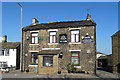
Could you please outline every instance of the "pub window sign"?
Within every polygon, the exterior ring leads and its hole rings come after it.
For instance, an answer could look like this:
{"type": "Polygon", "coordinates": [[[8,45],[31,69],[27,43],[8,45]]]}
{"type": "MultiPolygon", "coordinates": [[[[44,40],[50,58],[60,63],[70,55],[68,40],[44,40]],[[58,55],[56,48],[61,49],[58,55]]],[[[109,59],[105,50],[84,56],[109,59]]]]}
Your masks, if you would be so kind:
{"type": "Polygon", "coordinates": [[[67,43],[67,35],[65,34],[60,34],[59,37],[59,43],[67,43]]]}
{"type": "Polygon", "coordinates": [[[93,37],[86,35],[86,36],[82,38],[82,43],[92,43],[93,41],[93,37]]]}

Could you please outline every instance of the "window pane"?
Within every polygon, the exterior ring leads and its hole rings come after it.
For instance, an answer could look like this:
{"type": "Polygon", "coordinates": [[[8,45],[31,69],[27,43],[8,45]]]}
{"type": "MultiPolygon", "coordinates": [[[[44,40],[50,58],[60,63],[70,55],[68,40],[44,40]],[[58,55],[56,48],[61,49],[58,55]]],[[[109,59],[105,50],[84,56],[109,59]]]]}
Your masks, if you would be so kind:
{"type": "Polygon", "coordinates": [[[71,34],[79,34],[79,30],[73,30],[72,29],[71,34]]]}
{"type": "Polygon", "coordinates": [[[55,35],[53,40],[55,41],[53,41],[55,44],[56,41],[56,37],[55,35]]]}
{"type": "Polygon", "coordinates": [[[32,60],[31,58],[32,62],[33,63],[35,64],[38,63],[38,54],[36,53],[32,53],[32,60]]]}
{"type": "Polygon", "coordinates": [[[35,37],[35,43],[38,43],[38,37],[35,37]]]}
{"type": "Polygon", "coordinates": [[[72,56],[78,56],[78,53],[72,53],[72,56]]]}
{"type": "Polygon", "coordinates": [[[56,32],[50,32],[50,35],[56,35],[56,32]]]}
{"type": "Polygon", "coordinates": [[[2,50],[1,56],[4,56],[4,50],[2,50]]]}
{"type": "Polygon", "coordinates": [[[79,64],[79,60],[78,57],[72,57],[72,63],[77,64],[79,64]]]}
{"type": "Polygon", "coordinates": [[[52,36],[50,36],[50,43],[52,43],[52,36]]]}
{"type": "Polygon", "coordinates": [[[0,67],[2,67],[2,62],[0,62],[0,67]]]}
{"type": "Polygon", "coordinates": [[[38,33],[32,33],[32,36],[38,36],[38,33]]]}
{"type": "Polygon", "coordinates": [[[34,37],[32,37],[32,43],[36,42],[34,41],[34,37]]]}
{"type": "Polygon", "coordinates": [[[71,42],[75,42],[75,35],[71,35],[71,42]]]}
{"type": "Polygon", "coordinates": [[[53,66],[53,56],[43,56],[43,66],[53,66]]]}
{"type": "Polygon", "coordinates": [[[9,56],[9,49],[6,49],[5,52],[5,56],[9,56]]]}
{"type": "Polygon", "coordinates": [[[79,35],[76,35],[76,42],[79,42],[79,35]]]}

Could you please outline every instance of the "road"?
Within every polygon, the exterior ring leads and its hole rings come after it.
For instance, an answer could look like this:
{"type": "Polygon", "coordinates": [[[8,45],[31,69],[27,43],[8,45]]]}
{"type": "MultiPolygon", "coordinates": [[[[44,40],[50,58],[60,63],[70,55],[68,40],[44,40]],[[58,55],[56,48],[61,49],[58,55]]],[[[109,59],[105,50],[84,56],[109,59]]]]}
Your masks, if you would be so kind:
{"type": "Polygon", "coordinates": [[[92,78],[96,79],[100,78],[98,79],[107,78],[115,78],[113,79],[117,78],[116,79],[120,78],[117,74],[110,73],[105,71],[97,70],[96,75],[92,74],[82,74],[84,73],[78,74],[79,73],[73,74],[74,73],[67,74],[69,73],[65,74],[49,74],[51,75],[45,74],[41,74],[41,75],[30,73],[22,73],[18,71],[16,72],[5,73],[3,74],[2,75],[3,80],[5,79],[3,78],[82,78],[83,79],[90,78],[88,79],[92,78]]]}

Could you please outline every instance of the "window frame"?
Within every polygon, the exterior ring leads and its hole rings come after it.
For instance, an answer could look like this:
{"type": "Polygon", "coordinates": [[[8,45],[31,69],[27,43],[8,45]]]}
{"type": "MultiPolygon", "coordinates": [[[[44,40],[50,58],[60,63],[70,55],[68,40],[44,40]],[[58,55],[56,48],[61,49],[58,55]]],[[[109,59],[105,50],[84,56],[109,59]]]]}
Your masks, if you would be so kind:
{"type": "Polygon", "coordinates": [[[57,43],[57,32],[55,31],[49,31],[49,44],[50,43],[52,44],[53,43],[53,44],[56,43],[57,43]],[[52,35],[50,35],[51,32],[56,32],[56,35],[52,35]],[[52,42],[52,43],[51,43],[50,39],[50,36],[52,36],[52,42]],[[54,41],[54,36],[55,36],[55,42],[53,42],[54,41]]]}
{"type": "Polygon", "coordinates": [[[5,50],[2,49],[2,52],[0,56],[3,56],[5,55],[5,50]],[[2,55],[2,54],[3,54],[4,55],[2,55]]]}
{"type": "Polygon", "coordinates": [[[5,56],[10,56],[9,49],[6,49],[5,52],[4,56],[5,54],[5,56]],[[7,55],[7,54],[8,54],[9,55],[7,55]]]}
{"type": "Polygon", "coordinates": [[[80,65],[80,52],[78,51],[71,51],[71,59],[70,57],[71,62],[70,60],[72,66],[72,57],[78,57],[78,65],[80,65]],[[72,53],[78,53],[78,56],[72,56],[72,53]]]}
{"type": "Polygon", "coordinates": [[[43,67],[53,67],[53,56],[43,56],[43,67]],[[52,57],[52,61],[51,59],[52,63],[52,66],[45,66],[44,63],[44,57],[52,57]]]}
{"type": "Polygon", "coordinates": [[[6,62],[4,61],[0,61],[0,67],[7,67],[8,65],[7,60],[6,62]]]}
{"type": "Polygon", "coordinates": [[[38,35],[38,32],[32,32],[31,35],[31,44],[37,44],[39,43],[39,40],[38,36],[33,36],[32,35],[33,33],[37,33],[38,35]],[[35,43],[35,38],[37,37],[38,41],[37,43],[35,43]],[[34,37],[34,43],[32,43],[32,38],[34,37]]]}
{"type": "Polygon", "coordinates": [[[80,41],[80,30],[78,29],[74,29],[76,30],[70,30],[70,40],[71,43],[79,43],[80,41]],[[72,35],[72,31],[79,31],[79,34],[73,34],[72,35]],[[73,42],[72,41],[71,39],[73,38],[71,36],[74,35],[75,35],[74,39],[75,37],[75,41],[73,42]],[[76,40],[76,35],[78,35],[79,38],[77,39],[79,39],[78,42],[76,40]]]}
{"type": "MultiPolygon", "coordinates": [[[[34,64],[32,61],[33,56],[32,55],[33,54],[37,54],[37,60],[38,58],[38,53],[36,52],[31,52],[31,58],[30,60],[31,64],[34,64]]],[[[37,64],[39,63],[35,63],[35,66],[37,64]]],[[[35,56],[34,55],[34,57],[35,57],[35,56]]]]}

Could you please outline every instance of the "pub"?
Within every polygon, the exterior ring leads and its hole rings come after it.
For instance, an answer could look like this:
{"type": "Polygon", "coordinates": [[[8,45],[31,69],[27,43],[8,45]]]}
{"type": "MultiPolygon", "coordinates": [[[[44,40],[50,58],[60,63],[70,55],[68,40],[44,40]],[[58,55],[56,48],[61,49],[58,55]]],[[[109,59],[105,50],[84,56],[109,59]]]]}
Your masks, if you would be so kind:
{"type": "Polygon", "coordinates": [[[35,18],[32,19],[32,24],[27,26],[22,29],[22,70],[25,71],[32,73],[45,74],[51,74],[74,73],[78,72],[79,73],[83,72],[86,73],[90,73],[94,74],[96,71],[96,65],[95,67],[96,59],[96,22],[94,22],[91,18],[91,14],[90,16],[88,12],[87,17],[85,20],[71,21],[63,21],[55,22],[41,23],[35,18]]]}

